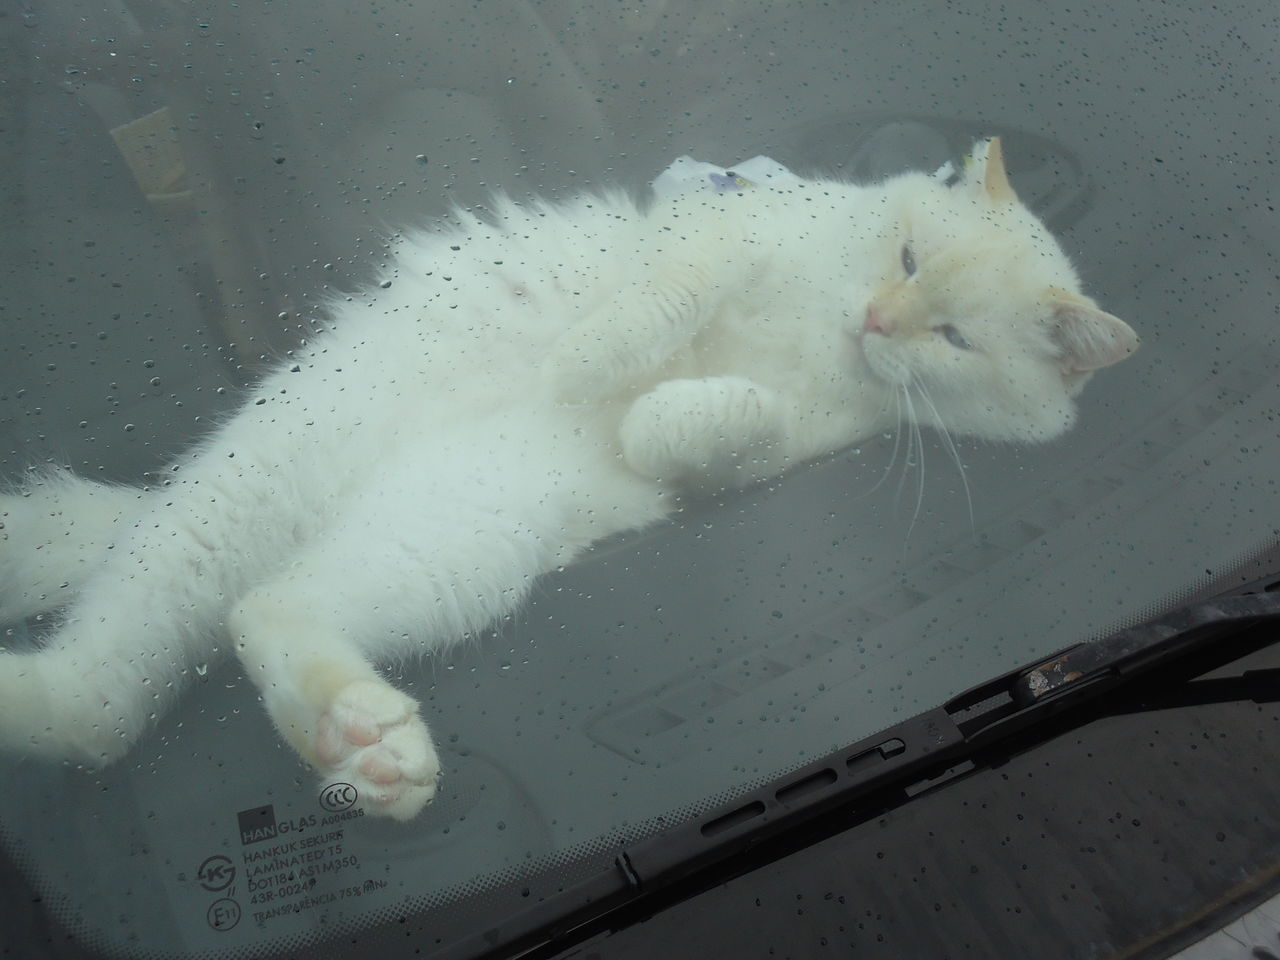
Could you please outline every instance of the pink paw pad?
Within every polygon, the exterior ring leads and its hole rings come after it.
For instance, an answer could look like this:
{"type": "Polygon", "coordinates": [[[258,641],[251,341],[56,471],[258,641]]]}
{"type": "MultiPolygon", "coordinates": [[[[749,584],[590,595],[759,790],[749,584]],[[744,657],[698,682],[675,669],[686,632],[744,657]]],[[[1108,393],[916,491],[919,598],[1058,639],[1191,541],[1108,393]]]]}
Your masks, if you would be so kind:
{"type": "Polygon", "coordinates": [[[359,681],[341,689],[319,721],[314,750],[328,782],[337,780],[354,784],[368,811],[405,820],[415,815],[433,798],[440,770],[439,761],[427,727],[418,714],[416,702],[383,681],[359,681]]]}

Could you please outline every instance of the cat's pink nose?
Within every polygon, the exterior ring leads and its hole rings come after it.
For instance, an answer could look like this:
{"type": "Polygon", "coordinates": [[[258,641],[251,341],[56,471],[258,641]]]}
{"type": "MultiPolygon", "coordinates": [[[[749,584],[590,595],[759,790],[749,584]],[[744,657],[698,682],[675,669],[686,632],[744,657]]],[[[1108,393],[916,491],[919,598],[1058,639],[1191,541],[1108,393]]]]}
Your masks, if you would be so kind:
{"type": "Polygon", "coordinates": [[[888,329],[882,313],[873,303],[867,307],[864,323],[864,333],[869,333],[886,334],[888,329]]]}

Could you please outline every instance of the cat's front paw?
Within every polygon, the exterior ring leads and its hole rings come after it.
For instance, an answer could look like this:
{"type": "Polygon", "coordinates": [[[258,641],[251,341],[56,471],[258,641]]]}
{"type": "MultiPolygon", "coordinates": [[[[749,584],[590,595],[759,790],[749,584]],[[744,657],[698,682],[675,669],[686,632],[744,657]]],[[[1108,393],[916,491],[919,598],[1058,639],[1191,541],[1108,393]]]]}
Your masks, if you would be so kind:
{"type": "Polygon", "coordinates": [[[710,492],[743,486],[779,472],[785,464],[786,408],[774,392],[745,378],[727,376],[696,379],[669,379],[635,401],[624,418],[619,433],[624,460],[635,472],[695,491],[710,492]]]}
{"type": "Polygon", "coordinates": [[[415,816],[434,798],[441,766],[430,733],[419,715],[416,701],[382,680],[362,680],[351,683],[339,691],[319,721],[315,751],[325,783],[344,782],[354,785],[368,812],[406,821],[415,816]]]}

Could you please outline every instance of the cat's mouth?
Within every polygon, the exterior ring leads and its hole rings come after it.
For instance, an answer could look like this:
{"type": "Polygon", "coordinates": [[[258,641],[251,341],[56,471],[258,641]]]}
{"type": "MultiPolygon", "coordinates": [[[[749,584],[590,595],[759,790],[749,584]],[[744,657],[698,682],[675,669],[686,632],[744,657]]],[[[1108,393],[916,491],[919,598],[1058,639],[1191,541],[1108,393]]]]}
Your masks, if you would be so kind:
{"type": "Polygon", "coordinates": [[[864,333],[861,336],[862,354],[868,369],[877,377],[892,384],[905,384],[911,381],[909,370],[896,355],[889,338],[885,334],[864,333]]]}

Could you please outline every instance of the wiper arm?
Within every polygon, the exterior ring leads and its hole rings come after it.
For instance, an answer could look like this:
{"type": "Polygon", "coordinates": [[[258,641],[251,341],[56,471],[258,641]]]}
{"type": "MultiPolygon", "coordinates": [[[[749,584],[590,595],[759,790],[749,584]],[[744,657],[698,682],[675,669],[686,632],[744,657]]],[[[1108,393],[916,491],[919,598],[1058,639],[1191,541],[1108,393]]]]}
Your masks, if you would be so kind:
{"type": "Polygon", "coordinates": [[[1109,704],[1106,713],[1112,716],[1211,704],[1250,701],[1258,704],[1280,702],[1280,668],[1245,671],[1238,676],[1187,681],[1170,688],[1146,691],[1140,699],[1109,704]]]}
{"type": "Polygon", "coordinates": [[[1194,703],[1241,699],[1280,699],[1280,670],[1249,671],[1237,678],[1206,680],[1170,687],[1164,670],[1181,663],[1188,679],[1280,640],[1280,631],[1248,634],[1243,640],[1222,643],[1222,635],[1267,620],[1280,619],[1280,591],[1236,594],[1197,603],[1095,641],[1079,643],[1031,665],[1008,672],[952,698],[944,704],[811,763],[694,820],[679,823],[619,853],[612,866],[445,950],[440,956],[455,958],[552,954],[624,918],[641,918],[654,908],[654,901],[670,902],[795,849],[826,834],[859,823],[977,767],[987,759],[1005,756],[1045,723],[1083,705],[1106,705],[1105,713],[1126,713],[1194,703]],[[1134,682],[1157,668],[1165,685],[1155,692],[1134,682]],[[840,812],[839,824],[821,831],[812,828],[832,811],[840,812]],[[1142,686],[1141,703],[1107,695],[1142,686]]]}

